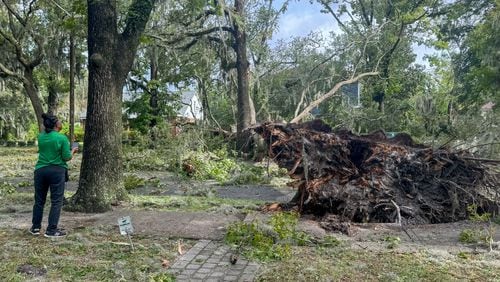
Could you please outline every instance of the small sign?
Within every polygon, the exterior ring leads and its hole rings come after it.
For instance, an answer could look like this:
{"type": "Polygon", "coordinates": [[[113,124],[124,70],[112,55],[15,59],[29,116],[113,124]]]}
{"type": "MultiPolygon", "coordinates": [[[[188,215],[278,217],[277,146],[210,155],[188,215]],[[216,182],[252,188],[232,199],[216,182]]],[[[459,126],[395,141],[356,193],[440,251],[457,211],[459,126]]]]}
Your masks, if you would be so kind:
{"type": "Polygon", "coordinates": [[[133,233],[134,232],[130,216],[126,216],[119,219],[118,218],[118,223],[121,235],[129,235],[133,233]]]}

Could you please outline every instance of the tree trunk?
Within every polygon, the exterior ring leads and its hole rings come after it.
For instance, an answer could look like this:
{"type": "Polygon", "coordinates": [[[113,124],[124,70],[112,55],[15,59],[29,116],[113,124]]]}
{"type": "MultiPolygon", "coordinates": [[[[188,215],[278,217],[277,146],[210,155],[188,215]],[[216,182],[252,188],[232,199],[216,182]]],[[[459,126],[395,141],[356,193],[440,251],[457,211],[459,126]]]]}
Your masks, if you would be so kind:
{"type": "Polygon", "coordinates": [[[40,133],[43,129],[43,121],[42,119],[43,109],[41,101],[38,95],[38,91],[35,85],[35,81],[33,75],[33,68],[25,68],[24,72],[23,81],[23,86],[26,92],[26,93],[30,100],[34,109],[40,133]]]}
{"type": "MultiPolygon", "coordinates": [[[[236,67],[237,71],[237,83],[238,87],[237,92],[237,105],[238,109],[237,122],[237,148],[243,151],[248,151],[248,140],[243,130],[247,128],[252,124],[252,116],[255,117],[255,111],[251,102],[249,94],[249,63],[247,57],[246,33],[243,26],[240,26],[240,23],[235,20],[233,22],[235,34],[236,67]]],[[[244,6],[244,0],[235,0],[235,11],[240,16],[240,20],[243,20],[244,6]]]]}
{"type": "Polygon", "coordinates": [[[122,149],[121,144],[122,122],[122,91],[126,77],[131,68],[139,42],[139,36],[143,31],[152,9],[154,0],[135,0],[130,6],[126,22],[126,26],[122,34],[117,33],[117,16],[116,1],[110,0],[95,1],[88,0],[88,32],[89,76],[87,118],[85,129],[83,156],[78,190],[72,200],[72,206],[68,209],[89,212],[103,212],[109,210],[113,201],[122,199],[125,194],[122,179],[122,149]]]}
{"type": "Polygon", "coordinates": [[[75,107],[75,96],[74,98],[75,90],[75,51],[74,36],[74,32],[71,32],[70,37],[69,47],[70,51],[70,78],[69,85],[70,89],[69,98],[70,110],[69,110],[70,132],[70,140],[71,142],[75,141],[74,127],[75,121],[74,117],[75,107]]]}
{"type": "Polygon", "coordinates": [[[47,103],[48,107],[47,112],[50,115],[57,115],[58,101],[57,84],[57,80],[52,73],[49,75],[48,90],[48,96],[47,103]]]}
{"type": "MultiPolygon", "coordinates": [[[[386,80],[384,82],[384,86],[380,93],[379,92],[375,100],[378,104],[378,108],[379,112],[384,113],[385,107],[384,108],[385,96],[386,92],[388,88],[389,72],[390,65],[393,55],[401,41],[401,40],[404,35],[406,25],[403,22],[400,27],[397,39],[390,50],[383,56],[381,66],[382,71],[381,72],[381,78],[386,80]]],[[[392,11],[392,5],[391,8],[392,11]]]]}
{"type": "MultiPolygon", "coordinates": [[[[150,126],[151,128],[157,125],[158,121],[157,121],[159,113],[158,102],[158,89],[159,88],[155,87],[154,88],[150,90],[150,101],[149,101],[153,116],[150,122],[150,126]]],[[[155,45],[150,48],[150,80],[153,81],[158,79],[158,49],[155,45]]]]}

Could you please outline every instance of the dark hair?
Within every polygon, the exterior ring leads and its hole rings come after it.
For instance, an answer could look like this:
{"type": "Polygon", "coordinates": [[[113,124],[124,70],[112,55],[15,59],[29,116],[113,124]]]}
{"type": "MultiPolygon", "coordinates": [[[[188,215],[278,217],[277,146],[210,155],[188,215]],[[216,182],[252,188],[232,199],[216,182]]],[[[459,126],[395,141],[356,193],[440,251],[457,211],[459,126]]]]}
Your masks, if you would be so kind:
{"type": "Polygon", "coordinates": [[[57,117],[53,115],[48,115],[50,114],[43,113],[42,115],[44,128],[46,133],[49,133],[54,130],[54,128],[56,125],[58,121],[57,117]]]}

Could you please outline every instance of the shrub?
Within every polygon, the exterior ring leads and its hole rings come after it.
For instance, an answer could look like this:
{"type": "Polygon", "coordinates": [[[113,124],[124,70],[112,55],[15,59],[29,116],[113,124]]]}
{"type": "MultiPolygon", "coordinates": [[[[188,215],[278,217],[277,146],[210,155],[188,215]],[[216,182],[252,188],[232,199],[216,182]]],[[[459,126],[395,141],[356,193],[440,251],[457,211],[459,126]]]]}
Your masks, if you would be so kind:
{"type": "Polygon", "coordinates": [[[229,185],[234,184],[238,185],[241,184],[268,184],[270,180],[267,176],[266,169],[263,167],[249,164],[245,163],[241,163],[238,168],[227,183],[224,183],[229,185]]]}
{"type": "Polygon", "coordinates": [[[248,256],[262,261],[277,260],[283,259],[289,257],[290,253],[290,249],[289,245],[275,244],[274,237],[261,229],[255,221],[251,223],[236,223],[230,226],[225,238],[226,242],[235,246],[243,251],[248,256]]]}
{"type": "Polygon", "coordinates": [[[26,140],[30,141],[34,141],[37,139],[39,132],[38,124],[35,122],[34,122],[30,124],[29,127],[28,131],[26,135],[26,140]]]}
{"type": "Polygon", "coordinates": [[[402,241],[401,240],[398,236],[387,236],[383,239],[386,243],[387,241],[387,248],[390,249],[394,249],[400,245],[398,244],[402,241]]]}
{"type": "Polygon", "coordinates": [[[232,173],[237,167],[236,163],[233,159],[227,158],[220,158],[216,155],[212,153],[208,152],[206,153],[197,151],[191,154],[188,158],[183,161],[183,166],[186,173],[196,179],[201,180],[212,179],[216,180],[221,183],[227,181],[230,177],[232,173]]]}
{"type": "MultiPolygon", "coordinates": [[[[74,134],[75,142],[83,142],[84,136],[84,131],[83,127],[80,124],[76,123],[74,129],[74,134]]],[[[63,127],[60,132],[60,133],[65,134],[69,139],[70,131],[70,126],[69,122],[65,122],[64,124],[63,122],[63,127]]]]}
{"type": "Polygon", "coordinates": [[[462,243],[470,244],[474,244],[478,243],[479,239],[479,233],[474,230],[469,229],[465,229],[461,231],[459,235],[459,241],[462,243]]]}
{"type": "Polygon", "coordinates": [[[128,175],[124,177],[124,186],[127,191],[129,191],[145,185],[145,180],[135,175],[128,175]]]}
{"type": "Polygon", "coordinates": [[[169,155],[161,150],[143,149],[145,148],[125,146],[124,151],[124,159],[123,164],[125,169],[129,171],[139,170],[152,171],[162,171],[166,170],[170,168],[169,160],[164,156],[169,155]]]}
{"type": "Polygon", "coordinates": [[[269,225],[256,222],[247,223],[241,222],[235,223],[230,226],[225,237],[225,241],[241,250],[247,256],[263,261],[271,261],[285,259],[291,257],[291,245],[304,245],[310,241],[309,236],[302,232],[297,231],[296,228],[298,221],[298,213],[292,213],[284,212],[273,215],[269,221],[269,225]]]}

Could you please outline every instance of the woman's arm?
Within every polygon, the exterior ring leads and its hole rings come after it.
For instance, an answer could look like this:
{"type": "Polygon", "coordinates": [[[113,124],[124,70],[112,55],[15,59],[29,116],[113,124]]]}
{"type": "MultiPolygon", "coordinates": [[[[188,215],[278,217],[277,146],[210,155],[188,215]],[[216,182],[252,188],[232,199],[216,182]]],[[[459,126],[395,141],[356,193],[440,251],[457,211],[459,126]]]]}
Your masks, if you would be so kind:
{"type": "Polygon", "coordinates": [[[71,160],[74,153],[74,149],[73,152],[70,148],[70,145],[69,140],[67,140],[66,136],[63,135],[62,150],[62,158],[64,161],[68,161],[71,160]]]}

